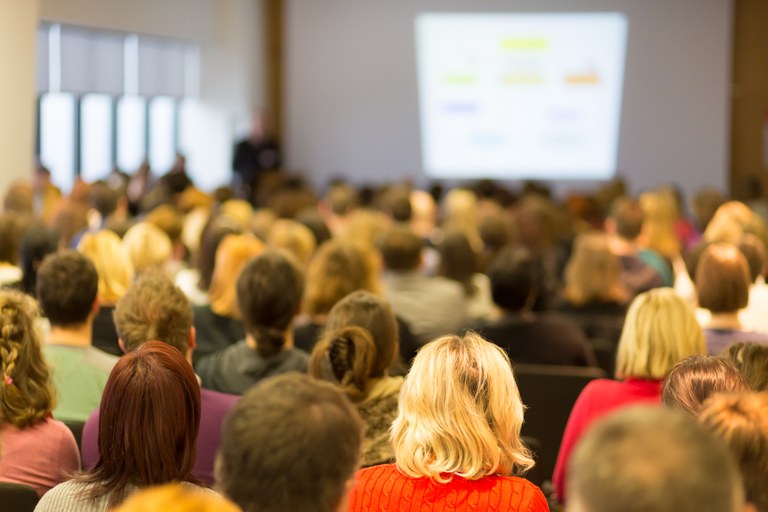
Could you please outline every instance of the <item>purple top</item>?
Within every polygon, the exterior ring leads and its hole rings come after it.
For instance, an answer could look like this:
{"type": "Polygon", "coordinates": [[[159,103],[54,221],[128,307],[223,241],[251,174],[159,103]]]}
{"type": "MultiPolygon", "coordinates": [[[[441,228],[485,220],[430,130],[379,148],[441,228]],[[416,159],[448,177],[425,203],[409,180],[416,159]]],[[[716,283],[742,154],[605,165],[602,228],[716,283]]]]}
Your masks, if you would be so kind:
{"type": "Polygon", "coordinates": [[[740,342],[753,342],[763,344],[768,344],[768,335],[756,332],[731,329],[724,329],[708,328],[704,330],[708,354],[713,355],[717,355],[721,353],[731,345],[740,342]]]}
{"type": "MultiPolygon", "coordinates": [[[[192,473],[204,483],[210,485],[214,484],[214,462],[220,443],[222,423],[227,413],[240,397],[201,388],[201,417],[197,448],[197,457],[192,473]]],[[[82,436],[83,469],[90,469],[94,467],[99,458],[98,438],[99,422],[99,410],[97,409],[90,416],[84,426],[82,436]]]]}

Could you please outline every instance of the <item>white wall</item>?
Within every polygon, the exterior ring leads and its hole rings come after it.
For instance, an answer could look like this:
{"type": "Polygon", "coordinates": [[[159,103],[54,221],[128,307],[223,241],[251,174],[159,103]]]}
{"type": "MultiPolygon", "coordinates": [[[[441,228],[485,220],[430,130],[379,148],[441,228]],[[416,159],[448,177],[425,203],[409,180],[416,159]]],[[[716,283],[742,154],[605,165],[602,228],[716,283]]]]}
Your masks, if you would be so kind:
{"type": "Polygon", "coordinates": [[[33,167],[35,108],[35,51],[39,4],[38,0],[0,0],[0,61],[5,76],[0,82],[0,154],[0,195],[4,194],[9,184],[15,181],[29,178],[33,167]]]}
{"type": "Polygon", "coordinates": [[[263,37],[261,31],[263,24],[262,0],[41,0],[41,18],[45,21],[56,22],[135,33],[179,38],[199,42],[201,46],[200,61],[200,93],[193,106],[185,109],[181,116],[187,134],[182,142],[182,149],[188,156],[188,167],[193,179],[203,188],[208,190],[229,182],[231,178],[231,154],[237,128],[247,122],[253,110],[263,107],[265,102],[263,37]]]}
{"type": "MultiPolygon", "coordinates": [[[[618,11],[626,13],[629,23],[618,167],[634,191],[669,182],[679,183],[688,194],[706,184],[725,188],[727,174],[732,0],[389,0],[385,2],[366,0],[286,0],[285,56],[286,74],[286,144],[288,165],[306,173],[318,186],[340,173],[360,182],[410,178],[419,183],[427,182],[421,171],[420,143],[414,37],[414,17],[421,12],[531,12],[618,11]]],[[[592,184],[558,182],[559,190],[579,188],[592,184]]]]}

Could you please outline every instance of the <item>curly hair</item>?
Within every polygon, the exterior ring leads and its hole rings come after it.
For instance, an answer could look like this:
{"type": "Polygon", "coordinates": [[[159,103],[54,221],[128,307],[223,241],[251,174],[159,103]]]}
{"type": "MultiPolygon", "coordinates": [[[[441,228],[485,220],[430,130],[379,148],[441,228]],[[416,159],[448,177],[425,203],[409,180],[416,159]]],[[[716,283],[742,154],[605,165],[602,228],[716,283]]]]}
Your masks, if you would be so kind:
{"type": "Polygon", "coordinates": [[[0,295],[0,425],[12,424],[19,428],[24,428],[44,420],[55,406],[55,392],[50,382],[50,373],[42,353],[41,337],[36,325],[39,314],[38,307],[32,298],[20,292],[11,290],[1,290],[0,295]]]}

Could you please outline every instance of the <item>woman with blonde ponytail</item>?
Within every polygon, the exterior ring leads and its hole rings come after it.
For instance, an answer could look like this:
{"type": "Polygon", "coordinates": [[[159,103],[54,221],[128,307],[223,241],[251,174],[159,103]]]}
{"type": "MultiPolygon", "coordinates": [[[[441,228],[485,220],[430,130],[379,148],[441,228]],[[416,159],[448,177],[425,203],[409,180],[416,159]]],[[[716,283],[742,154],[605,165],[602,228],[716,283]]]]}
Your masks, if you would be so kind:
{"type": "Polygon", "coordinates": [[[395,458],[389,438],[389,430],[398,412],[398,396],[404,378],[388,376],[388,369],[397,353],[398,343],[398,328],[396,319],[388,303],[383,299],[369,292],[357,291],[348,295],[334,306],[329,313],[324,334],[313,350],[309,365],[309,372],[313,377],[334,383],[345,393],[356,406],[366,426],[362,449],[361,466],[365,467],[390,462],[395,458]]]}
{"type": "Polygon", "coordinates": [[[0,293],[0,481],[23,484],[33,487],[40,496],[55,485],[68,479],[67,475],[79,469],[80,463],[79,452],[73,435],[66,425],[52,418],[51,412],[55,404],[55,393],[50,381],[49,370],[43,358],[40,337],[36,325],[39,314],[35,301],[30,297],[19,292],[3,289],[0,293]]]}

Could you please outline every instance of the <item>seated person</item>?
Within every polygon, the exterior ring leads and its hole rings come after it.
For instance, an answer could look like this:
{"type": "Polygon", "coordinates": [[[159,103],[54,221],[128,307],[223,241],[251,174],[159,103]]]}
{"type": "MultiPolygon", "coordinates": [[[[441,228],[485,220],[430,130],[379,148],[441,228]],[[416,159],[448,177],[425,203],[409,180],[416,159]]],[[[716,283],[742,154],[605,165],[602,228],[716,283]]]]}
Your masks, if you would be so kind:
{"type": "Polygon", "coordinates": [[[51,417],[51,411],[55,402],[55,392],[50,381],[50,371],[43,358],[41,341],[36,324],[39,319],[38,308],[33,299],[16,291],[0,290],[0,481],[26,485],[34,488],[38,495],[42,495],[57,484],[68,479],[68,474],[79,469],[80,463],[79,451],[74,436],[67,426],[51,417]]]}
{"type": "Polygon", "coordinates": [[[706,401],[699,417],[701,422],[708,427],[720,438],[725,441],[741,470],[745,488],[747,501],[753,505],[757,512],[764,512],[768,510],[768,393],[742,392],[715,395],[706,401]]]}
{"type": "Polygon", "coordinates": [[[768,391],[768,345],[758,343],[746,342],[740,342],[730,346],[728,350],[721,355],[731,361],[740,372],[752,390],[757,391],[768,391]]]}
{"type": "Polygon", "coordinates": [[[246,264],[237,281],[237,297],[239,310],[247,332],[246,338],[229,347],[202,358],[195,365],[202,382],[203,387],[225,393],[242,394],[251,386],[263,378],[291,371],[306,372],[309,354],[293,347],[292,332],[292,323],[299,310],[304,287],[304,277],[291,255],[275,250],[268,250],[246,264]]]}
{"type": "Polygon", "coordinates": [[[745,512],[743,490],[738,469],[722,443],[688,416],[679,412],[647,406],[634,406],[611,415],[595,425],[578,445],[568,469],[569,510],[579,512],[745,512]]]}
{"type": "MultiPolygon", "coordinates": [[[[147,271],[128,291],[116,306],[114,318],[121,345],[127,353],[135,350],[147,341],[162,341],[176,348],[190,363],[195,344],[195,331],[192,327],[192,311],[190,303],[182,291],[173,284],[168,277],[160,273],[147,271]]],[[[229,395],[201,388],[201,420],[197,456],[192,474],[206,484],[213,485],[215,456],[220,443],[221,427],[224,417],[238,399],[237,395],[229,395]]],[[[83,466],[87,469],[93,468],[99,460],[98,438],[100,414],[98,408],[88,419],[83,429],[82,440],[83,466]]]]}
{"type": "Polygon", "coordinates": [[[93,264],[88,258],[74,251],[63,251],[46,257],[40,267],[37,279],[37,296],[42,309],[51,324],[44,351],[46,359],[52,368],[53,381],[58,393],[58,403],[53,412],[54,417],[66,421],[85,422],[91,412],[99,406],[101,395],[110,373],[118,358],[92,347],[92,324],[99,309],[97,294],[99,277],[93,264]]]}
{"type": "Polygon", "coordinates": [[[119,360],[109,378],[101,404],[98,442],[101,455],[95,467],[55,487],[45,494],[35,510],[39,512],[53,512],[77,510],[98,512],[110,510],[121,504],[129,495],[142,488],[174,482],[182,482],[187,486],[203,491],[192,472],[196,456],[197,440],[200,421],[200,388],[192,368],[179,351],[166,343],[156,341],[145,343],[119,360]]]}
{"type": "Polygon", "coordinates": [[[488,512],[548,512],[547,503],[540,489],[520,476],[535,464],[520,436],[524,410],[509,360],[500,348],[471,332],[461,337],[452,335],[440,338],[424,346],[418,353],[401,391],[399,414],[392,427],[392,440],[396,463],[375,466],[358,471],[349,500],[349,511],[403,512],[428,510],[482,510],[488,512]]]}
{"type": "Polygon", "coordinates": [[[685,411],[697,416],[700,412],[703,404],[711,395],[724,392],[737,392],[749,390],[747,384],[737,369],[727,360],[719,357],[699,355],[694,355],[682,360],[675,365],[664,378],[662,389],[662,402],[665,406],[685,411]]]}
{"type": "Polygon", "coordinates": [[[217,488],[246,512],[340,512],[346,510],[346,497],[359,460],[363,425],[350,401],[333,386],[296,373],[291,373],[263,380],[248,391],[229,414],[225,422],[217,469],[217,488]]]}
{"type": "Polygon", "coordinates": [[[594,353],[583,333],[577,326],[564,319],[537,313],[531,311],[537,292],[537,267],[531,253],[525,248],[509,247],[501,251],[487,271],[491,284],[492,298],[499,310],[498,318],[480,322],[472,327],[476,331],[505,350],[513,363],[526,363],[583,366],[597,366],[594,353]]]}

